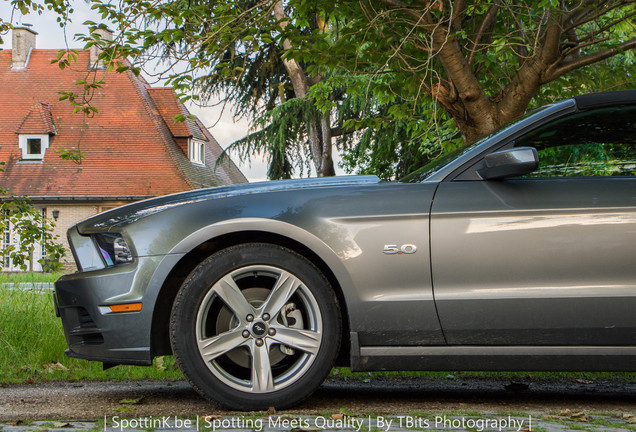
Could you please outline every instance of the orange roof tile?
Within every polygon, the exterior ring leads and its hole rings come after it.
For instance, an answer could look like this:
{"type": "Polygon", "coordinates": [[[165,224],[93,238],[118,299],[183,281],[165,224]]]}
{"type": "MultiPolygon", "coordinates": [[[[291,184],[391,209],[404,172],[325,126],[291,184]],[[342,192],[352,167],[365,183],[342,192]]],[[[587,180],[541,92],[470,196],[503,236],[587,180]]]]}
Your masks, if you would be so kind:
{"type": "MultiPolygon", "coordinates": [[[[33,50],[27,68],[20,70],[11,70],[11,50],[3,50],[0,54],[0,109],[0,161],[6,162],[5,172],[0,173],[0,187],[5,187],[17,194],[42,197],[129,197],[156,196],[205,186],[245,182],[245,178],[233,163],[220,175],[214,172],[214,160],[211,166],[193,166],[171,132],[150,95],[148,84],[130,72],[123,73],[107,72],[102,69],[89,74],[88,65],[89,55],[87,51],[79,51],[78,62],[63,70],[50,62],[57,57],[58,50],[33,50]],[[104,86],[94,92],[91,102],[100,112],[93,117],[87,118],[82,113],[73,114],[73,107],[67,100],[59,101],[60,91],[82,93],[82,88],[73,82],[87,77],[105,81],[104,86]],[[53,130],[58,133],[50,137],[49,146],[42,161],[22,161],[16,132],[25,134],[32,126],[40,132],[53,130]],[[81,164],[63,160],[57,155],[57,150],[79,150],[85,157],[81,164]],[[50,123],[45,119],[48,112],[50,123]]],[[[210,141],[209,146],[218,145],[215,141],[210,141]]]]}
{"type": "Polygon", "coordinates": [[[174,137],[181,137],[188,138],[193,137],[200,140],[207,141],[206,137],[199,125],[193,120],[192,116],[185,106],[180,103],[173,89],[169,87],[155,88],[148,88],[150,94],[158,109],[161,116],[166,123],[174,137]],[[185,116],[185,121],[175,121],[175,118],[180,115],[185,116]]]}
{"type": "Polygon", "coordinates": [[[37,102],[27,114],[15,133],[20,134],[43,134],[56,135],[56,130],[53,121],[49,103],[37,102]]]}

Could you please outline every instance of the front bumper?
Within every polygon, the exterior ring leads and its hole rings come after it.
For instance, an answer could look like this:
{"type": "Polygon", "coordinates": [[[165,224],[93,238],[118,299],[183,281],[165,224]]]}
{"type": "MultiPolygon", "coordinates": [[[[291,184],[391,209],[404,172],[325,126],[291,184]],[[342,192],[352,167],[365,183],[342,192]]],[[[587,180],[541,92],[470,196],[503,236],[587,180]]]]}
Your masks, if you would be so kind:
{"type": "Polygon", "coordinates": [[[162,272],[157,270],[165,260],[172,261],[177,260],[177,256],[170,257],[147,257],[137,258],[133,263],[95,271],[83,272],[63,276],[55,282],[56,305],[63,323],[65,335],[69,348],[65,353],[70,357],[99,361],[115,364],[152,365],[151,334],[153,312],[157,297],[165,276],[162,272]],[[139,302],[143,304],[142,311],[113,313],[110,309],[109,305],[139,302]]]}

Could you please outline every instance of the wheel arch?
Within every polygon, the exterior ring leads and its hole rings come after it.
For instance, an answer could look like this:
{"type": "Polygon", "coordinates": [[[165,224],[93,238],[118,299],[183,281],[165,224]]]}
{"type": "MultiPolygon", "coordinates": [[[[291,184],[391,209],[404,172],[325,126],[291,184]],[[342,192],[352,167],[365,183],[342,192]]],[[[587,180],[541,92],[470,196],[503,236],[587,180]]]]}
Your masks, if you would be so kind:
{"type": "MultiPolygon", "coordinates": [[[[285,247],[301,255],[317,267],[329,281],[336,295],[342,315],[342,339],[336,364],[345,366],[349,364],[350,345],[349,334],[350,325],[345,292],[342,279],[348,277],[342,275],[343,269],[333,268],[341,265],[335,253],[316,237],[294,225],[295,230],[300,230],[304,234],[298,238],[277,231],[257,228],[252,222],[248,226],[241,226],[231,230],[214,230],[216,235],[210,237],[201,235],[206,229],[197,231],[182,241],[172,250],[176,253],[186,254],[173,266],[158,292],[153,313],[151,331],[151,357],[171,354],[168,328],[172,306],[182,283],[194,268],[209,256],[228,247],[248,243],[267,243],[285,247]],[[319,254],[315,249],[322,249],[319,254]],[[192,239],[199,238],[198,243],[192,239]]],[[[269,220],[275,225],[282,224],[288,232],[291,225],[283,222],[269,220]]],[[[262,220],[255,225],[263,226],[262,220]]]]}

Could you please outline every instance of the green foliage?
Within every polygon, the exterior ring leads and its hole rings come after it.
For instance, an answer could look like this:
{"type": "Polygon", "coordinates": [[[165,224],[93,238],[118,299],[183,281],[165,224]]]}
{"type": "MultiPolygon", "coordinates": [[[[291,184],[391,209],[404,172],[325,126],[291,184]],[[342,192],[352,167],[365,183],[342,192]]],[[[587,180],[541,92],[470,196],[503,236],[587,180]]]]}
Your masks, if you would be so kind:
{"type": "Polygon", "coordinates": [[[13,194],[7,194],[7,198],[0,202],[0,232],[10,229],[13,236],[19,237],[19,242],[6,245],[0,251],[0,259],[10,258],[13,265],[27,271],[33,259],[33,253],[36,246],[41,245],[46,252],[46,257],[38,260],[45,272],[58,271],[62,266],[61,260],[65,254],[63,246],[57,242],[59,236],[54,236],[51,232],[55,224],[35,209],[27,197],[19,197],[13,194]]]}
{"type": "Polygon", "coordinates": [[[338,97],[334,103],[338,124],[342,124],[343,133],[336,138],[337,145],[343,150],[343,166],[346,171],[377,175],[382,178],[389,179],[401,178],[442,153],[452,150],[464,142],[451,119],[429,99],[427,104],[422,103],[414,104],[396,97],[390,88],[400,81],[400,77],[389,74],[384,74],[371,80],[366,76],[355,74],[343,74],[337,77],[340,86],[331,90],[338,97]]]}
{"type": "Polygon", "coordinates": [[[237,141],[231,145],[228,151],[235,150],[242,161],[248,159],[254,154],[264,153],[269,157],[268,179],[280,179],[291,178],[294,165],[301,170],[308,167],[304,165],[306,148],[306,132],[305,125],[308,121],[312,121],[317,116],[317,112],[311,100],[307,98],[291,98],[291,99],[267,111],[255,121],[255,126],[258,130],[237,141]]]}
{"type": "Polygon", "coordinates": [[[153,367],[144,367],[122,366],[103,371],[101,363],[69,358],[63,353],[67,347],[61,320],[55,316],[51,290],[41,286],[43,282],[51,283],[58,278],[61,274],[22,273],[24,274],[0,274],[0,383],[44,381],[51,380],[134,380],[151,378],[158,379],[178,379],[183,377],[175,365],[172,357],[164,357],[153,367]]]}
{"type": "MultiPolygon", "coordinates": [[[[91,118],[100,111],[90,103],[91,102],[97,89],[101,89],[105,85],[105,81],[95,78],[91,79],[90,76],[95,72],[89,72],[87,78],[78,80],[75,81],[75,85],[80,87],[83,90],[79,93],[64,91],[59,91],[60,96],[58,100],[68,100],[70,104],[74,107],[73,114],[82,113],[87,118],[91,118]]],[[[68,63],[71,56],[69,56],[57,62],[60,68],[64,69],[68,63]]],[[[76,57],[73,61],[76,61],[76,57]]]]}
{"type": "Polygon", "coordinates": [[[57,149],[56,152],[62,160],[69,160],[81,165],[81,161],[86,158],[85,155],[78,150],[74,149],[69,150],[65,149],[57,149]]]}
{"type": "MultiPolygon", "coordinates": [[[[0,260],[10,259],[13,265],[27,271],[33,260],[34,249],[39,243],[44,249],[47,255],[38,261],[45,272],[58,271],[62,266],[61,260],[65,254],[63,246],[57,242],[59,236],[51,234],[55,224],[40,213],[31,203],[28,197],[19,197],[0,187],[0,232],[3,236],[6,230],[10,230],[12,236],[17,236],[20,240],[18,244],[12,243],[0,248],[0,260]]],[[[0,162],[0,166],[6,165],[4,162],[0,162]]],[[[0,168],[0,172],[4,170],[0,168]]]]}
{"type": "MultiPolygon", "coordinates": [[[[276,3],[253,0],[170,0],[161,2],[90,0],[93,9],[119,30],[115,41],[105,41],[95,31],[106,26],[88,21],[89,32],[79,37],[89,46],[101,47],[100,58],[110,71],[139,73],[147,59],[162,58],[161,68],[152,74],[172,85],[183,101],[192,100],[207,104],[216,97],[233,107],[236,116],[254,118],[254,133],[231,146],[243,158],[250,158],[253,150],[266,152],[271,163],[269,178],[284,178],[310,167],[306,161],[316,150],[310,142],[326,121],[331,133],[318,135],[334,142],[344,154],[344,168],[350,172],[376,173],[385,178],[399,177],[439,154],[457,147],[461,140],[477,139],[522,113],[527,108],[585,92],[633,88],[634,48],[636,5],[618,0],[581,2],[552,0],[508,2],[496,1],[456,3],[448,0],[424,3],[413,0],[375,1],[290,0],[283,2],[285,19],[275,19],[276,3]],[[290,61],[305,79],[306,92],[291,78],[290,61]]],[[[46,5],[65,15],[64,3],[52,0],[12,0],[13,6],[40,13],[46,5]]],[[[61,94],[87,116],[94,115],[90,102],[73,93],[61,94]]],[[[79,84],[89,96],[98,80],[92,77],[79,84]]],[[[59,67],[67,68],[74,57],[72,52],[58,56],[59,67]]]]}
{"type": "MultiPolygon", "coordinates": [[[[245,1],[203,2],[167,2],[154,17],[164,26],[153,37],[145,39],[145,48],[162,46],[161,54],[168,58],[173,52],[187,53],[191,70],[170,79],[181,89],[193,89],[206,100],[212,96],[223,97],[236,106],[237,116],[254,116],[256,132],[234,144],[244,159],[254,150],[267,152],[271,160],[270,178],[287,178],[292,167],[302,170],[311,151],[308,145],[308,124],[316,121],[316,111],[330,117],[335,143],[343,153],[344,167],[349,172],[375,173],[385,178],[399,177],[412,171],[430,159],[461,144],[459,129],[469,138],[471,128],[480,129],[472,123],[482,121],[460,107],[436,102],[454,97],[453,79],[441,58],[442,46],[457,42],[470,63],[483,92],[495,103],[505,96],[518,71],[539,54],[548,21],[561,19],[566,10],[574,12],[579,5],[546,0],[538,8],[529,1],[503,5],[497,2],[468,2],[461,24],[452,24],[454,11],[452,2],[439,2],[428,8],[405,1],[405,7],[393,7],[387,2],[347,2],[293,0],[284,4],[289,21],[273,21],[271,4],[245,1]],[[283,60],[296,60],[309,79],[309,93],[303,102],[289,104],[294,94],[283,60]],[[430,28],[436,25],[446,32],[443,45],[437,43],[430,28]],[[493,8],[498,8],[490,28],[481,28],[493,8]],[[414,11],[422,14],[419,22],[413,17],[414,11]]],[[[592,55],[634,37],[634,28],[629,19],[634,5],[616,7],[611,3],[600,7],[598,17],[572,23],[580,41],[568,34],[560,50],[565,59],[592,55]]],[[[576,78],[567,74],[544,86],[532,104],[537,105],[584,92],[630,86],[629,66],[633,61],[633,52],[627,51],[595,65],[596,70],[593,76],[575,70],[576,78]]],[[[513,112],[522,113],[528,102],[520,102],[513,112]]]]}
{"type": "Polygon", "coordinates": [[[69,20],[69,16],[75,13],[71,3],[67,0],[6,0],[5,3],[9,3],[11,6],[4,9],[11,14],[8,21],[6,17],[0,16],[0,44],[3,44],[3,36],[7,34],[13,27],[10,19],[13,15],[18,13],[25,15],[34,13],[40,15],[46,11],[52,11],[56,16],[56,21],[60,27],[64,27],[69,20]]]}

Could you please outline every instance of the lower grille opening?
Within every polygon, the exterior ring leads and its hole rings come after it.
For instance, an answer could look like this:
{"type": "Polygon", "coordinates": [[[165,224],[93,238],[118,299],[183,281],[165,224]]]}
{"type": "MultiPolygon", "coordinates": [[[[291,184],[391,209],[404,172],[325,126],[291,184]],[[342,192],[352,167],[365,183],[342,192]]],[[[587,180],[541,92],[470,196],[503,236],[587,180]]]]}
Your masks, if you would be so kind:
{"type": "Polygon", "coordinates": [[[82,307],[73,308],[76,315],[76,325],[70,333],[71,345],[95,345],[104,343],[104,339],[102,333],[98,330],[95,322],[88,311],[82,307]]]}
{"type": "Polygon", "coordinates": [[[79,327],[84,328],[96,327],[96,325],[94,321],[86,309],[82,307],[77,308],[79,327]]]}
{"type": "Polygon", "coordinates": [[[82,344],[87,345],[93,345],[102,344],[105,342],[101,333],[96,333],[94,334],[89,334],[81,336],[82,341],[81,342],[82,344]]]}

